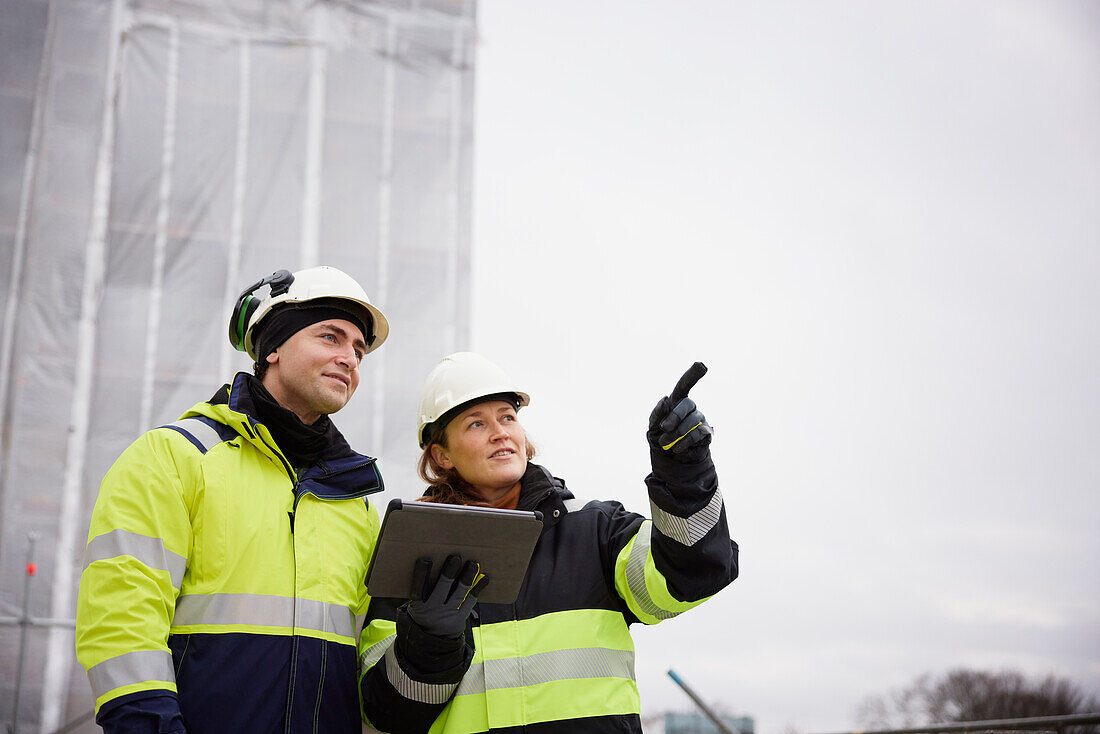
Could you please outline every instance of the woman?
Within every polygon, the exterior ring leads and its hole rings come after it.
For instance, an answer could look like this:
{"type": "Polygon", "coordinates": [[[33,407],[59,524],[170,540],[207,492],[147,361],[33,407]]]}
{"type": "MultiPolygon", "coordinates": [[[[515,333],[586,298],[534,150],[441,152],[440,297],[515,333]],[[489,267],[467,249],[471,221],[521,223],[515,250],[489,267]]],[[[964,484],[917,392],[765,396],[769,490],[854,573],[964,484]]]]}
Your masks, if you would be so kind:
{"type": "Polygon", "coordinates": [[[580,507],[562,481],[530,460],[535,453],[516,414],[531,401],[498,367],[475,353],[458,353],[445,358],[428,376],[420,400],[418,434],[423,452],[418,469],[428,485],[423,501],[541,511],[545,524],[514,604],[476,604],[475,567],[451,557],[432,596],[438,601],[373,599],[364,631],[363,702],[371,724],[386,732],[570,732],[641,732],[639,694],[635,681],[630,623],[654,624],[692,608],[730,583],[737,575],[737,544],[731,541],[709,449],[712,430],[680,385],[653,410],[648,433],[653,471],[646,479],[654,520],[626,511],[618,501],[592,501],[580,507]]]}

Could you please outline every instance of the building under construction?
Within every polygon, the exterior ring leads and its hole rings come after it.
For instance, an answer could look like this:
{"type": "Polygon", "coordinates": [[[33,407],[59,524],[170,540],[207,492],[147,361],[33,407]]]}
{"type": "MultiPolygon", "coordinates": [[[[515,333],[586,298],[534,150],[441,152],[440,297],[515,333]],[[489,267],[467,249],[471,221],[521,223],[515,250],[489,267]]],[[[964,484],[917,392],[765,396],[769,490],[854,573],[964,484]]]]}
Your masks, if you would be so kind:
{"type": "Polygon", "coordinates": [[[420,379],[442,355],[468,346],[474,15],[473,0],[307,2],[295,0],[0,0],[0,357],[0,722],[21,732],[94,731],[89,683],[74,657],[72,622],[89,517],[100,479],[118,454],[142,431],[173,420],[250,362],[226,343],[227,316],[241,288],[276,269],[331,264],[354,276],[388,315],[393,330],[386,348],[371,356],[353,409],[336,418],[349,442],[381,458],[391,492],[411,491],[415,446],[412,418],[420,379]]]}

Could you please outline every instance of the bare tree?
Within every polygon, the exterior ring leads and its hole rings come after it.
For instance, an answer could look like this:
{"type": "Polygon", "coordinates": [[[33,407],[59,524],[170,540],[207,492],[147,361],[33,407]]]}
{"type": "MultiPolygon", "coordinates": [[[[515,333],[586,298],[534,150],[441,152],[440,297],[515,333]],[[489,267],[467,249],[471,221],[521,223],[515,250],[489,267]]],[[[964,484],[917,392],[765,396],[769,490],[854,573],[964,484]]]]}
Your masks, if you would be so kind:
{"type": "MultiPolygon", "coordinates": [[[[934,680],[927,674],[920,676],[907,687],[882,695],[870,696],[862,702],[857,712],[857,722],[867,729],[904,728],[941,723],[1049,716],[1100,712],[1100,698],[1090,696],[1071,681],[1051,675],[1036,679],[1029,679],[1017,671],[982,671],[955,669],[934,680]]],[[[1067,728],[1074,734],[1100,734],[1100,726],[1067,728]]]]}
{"type": "Polygon", "coordinates": [[[861,703],[857,712],[857,721],[866,728],[907,728],[932,723],[925,703],[931,694],[928,674],[924,674],[915,679],[908,687],[895,690],[883,695],[870,696],[861,703]]]}

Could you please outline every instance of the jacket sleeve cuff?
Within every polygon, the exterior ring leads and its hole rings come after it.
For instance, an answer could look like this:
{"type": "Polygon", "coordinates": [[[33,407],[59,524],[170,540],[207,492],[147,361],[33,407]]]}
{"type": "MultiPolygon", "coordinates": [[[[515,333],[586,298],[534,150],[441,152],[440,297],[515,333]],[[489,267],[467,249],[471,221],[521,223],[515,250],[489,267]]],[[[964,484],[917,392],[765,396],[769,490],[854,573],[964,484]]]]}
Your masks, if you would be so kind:
{"type": "Polygon", "coordinates": [[[401,666],[415,679],[431,683],[460,682],[473,658],[472,644],[467,644],[467,635],[463,634],[455,638],[443,638],[427,633],[416,624],[408,614],[404,605],[397,610],[394,651],[401,666]]]}
{"type": "Polygon", "coordinates": [[[718,486],[717,475],[709,451],[697,461],[685,463],[670,457],[661,449],[651,449],[651,459],[652,473],[645,479],[650,497],[654,504],[666,511],[683,516],[687,516],[703,508],[711,501],[718,486]]]}
{"type": "Polygon", "coordinates": [[[142,691],[117,698],[104,704],[100,709],[96,717],[96,722],[106,734],[185,734],[186,730],[181,715],[177,696],[169,691],[158,690],[156,691],[142,691]]]}

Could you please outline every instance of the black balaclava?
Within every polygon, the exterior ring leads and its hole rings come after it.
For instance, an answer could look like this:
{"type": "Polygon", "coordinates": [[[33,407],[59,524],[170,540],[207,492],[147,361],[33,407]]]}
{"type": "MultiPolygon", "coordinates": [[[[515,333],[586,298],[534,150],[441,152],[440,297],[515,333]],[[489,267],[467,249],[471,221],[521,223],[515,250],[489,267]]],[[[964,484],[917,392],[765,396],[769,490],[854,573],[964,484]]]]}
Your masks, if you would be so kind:
{"type": "Polygon", "coordinates": [[[311,425],[307,425],[292,411],[280,405],[259,379],[249,375],[249,393],[256,413],[255,418],[269,429],[278,447],[296,469],[310,466],[325,454],[337,432],[334,425],[327,415],[323,415],[311,425]]]}
{"type": "Polygon", "coordinates": [[[341,307],[340,301],[323,299],[300,304],[289,304],[279,307],[258,326],[259,332],[254,338],[256,363],[263,364],[268,356],[298,331],[313,324],[330,319],[341,319],[349,321],[359,328],[368,345],[374,341],[373,330],[368,328],[359,315],[341,307]]]}

